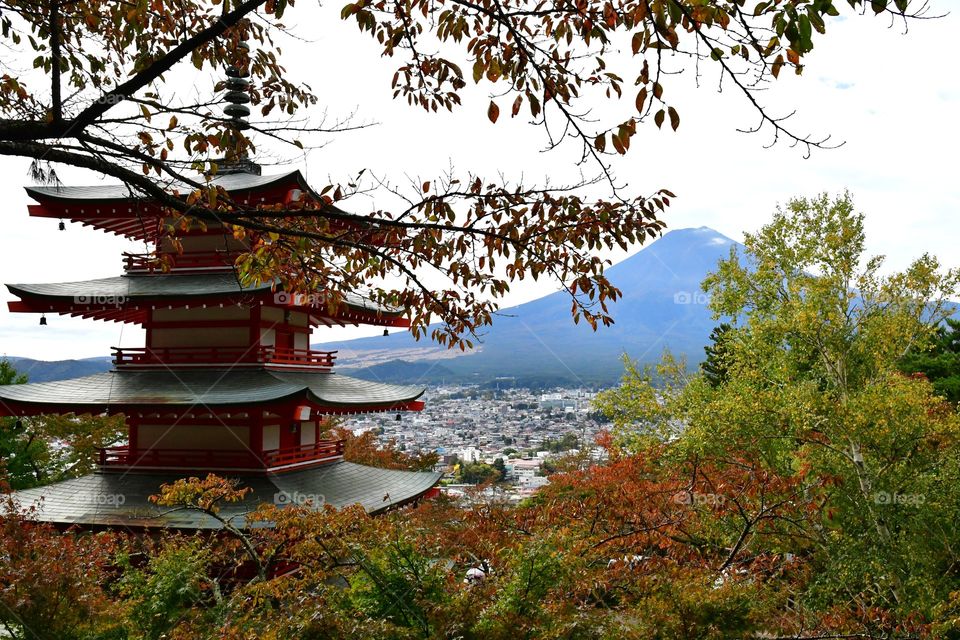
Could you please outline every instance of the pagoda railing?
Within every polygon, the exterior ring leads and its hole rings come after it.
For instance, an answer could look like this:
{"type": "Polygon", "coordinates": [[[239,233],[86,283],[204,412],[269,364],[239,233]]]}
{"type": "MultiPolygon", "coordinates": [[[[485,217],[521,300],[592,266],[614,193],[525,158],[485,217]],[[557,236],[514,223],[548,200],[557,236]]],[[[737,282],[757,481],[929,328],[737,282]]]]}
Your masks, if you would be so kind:
{"type": "Polygon", "coordinates": [[[308,367],[312,369],[329,369],[333,367],[337,356],[337,351],[321,351],[309,349],[282,348],[270,346],[254,347],[140,347],[128,348],[113,347],[113,363],[120,367],[156,367],[170,365],[203,366],[218,365],[266,365],[308,367]]]}
{"type": "Polygon", "coordinates": [[[262,462],[253,453],[243,450],[179,449],[147,449],[139,450],[126,447],[112,447],[99,450],[99,463],[101,467],[167,467],[204,469],[209,468],[256,468],[262,466],[262,462]]]}
{"type": "Polygon", "coordinates": [[[279,365],[306,365],[325,368],[333,367],[338,351],[322,351],[307,349],[281,348],[274,347],[260,347],[260,357],[262,362],[279,365]]]}
{"type": "Polygon", "coordinates": [[[263,457],[265,465],[269,468],[280,467],[310,461],[315,461],[338,458],[343,456],[344,446],[344,440],[328,441],[324,440],[316,443],[289,448],[272,450],[264,452],[263,457]]]}
{"type": "Polygon", "coordinates": [[[211,469],[215,468],[238,469],[268,469],[335,460],[343,456],[344,440],[324,440],[316,443],[266,451],[260,455],[244,450],[235,450],[166,448],[134,449],[124,446],[99,449],[99,466],[104,467],[122,467],[211,469]]]}
{"type": "Polygon", "coordinates": [[[156,254],[152,253],[123,253],[125,271],[129,273],[152,273],[160,271],[207,270],[223,270],[232,269],[236,258],[236,254],[223,251],[201,251],[199,252],[171,253],[156,254]]]}

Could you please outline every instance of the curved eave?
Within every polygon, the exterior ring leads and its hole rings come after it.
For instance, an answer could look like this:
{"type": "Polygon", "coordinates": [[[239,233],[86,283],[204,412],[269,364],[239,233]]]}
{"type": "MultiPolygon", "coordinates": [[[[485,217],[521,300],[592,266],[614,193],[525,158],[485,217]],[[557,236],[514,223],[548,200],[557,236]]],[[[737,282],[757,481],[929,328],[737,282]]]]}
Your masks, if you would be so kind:
{"type": "MultiPolygon", "coordinates": [[[[33,520],[65,526],[79,525],[91,528],[108,528],[115,527],[147,529],[217,530],[222,524],[205,514],[187,510],[170,510],[151,503],[148,497],[159,493],[161,485],[172,483],[191,474],[185,473],[92,474],[42,487],[14,492],[11,497],[23,508],[36,508],[28,517],[33,520]]],[[[311,469],[267,476],[242,478],[241,483],[252,490],[241,501],[224,505],[221,515],[242,527],[245,516],[262,503],[275,503],[277,494],[315,497],[316,509],[328,504],[338,508],[359,504],[372,515],[423,499],[439,483],[441,473],[381,469],[347,462],[337,462],[311,469]]]]}
{"type": "MultiPolygon", "coordinates": [[[[152,198],[142,194],[138,195],[130,188],[122,184],[109,184],[92,186],[60,186],[56,187],[38,186],[25,187],[26,194],[42,203],[71,203],[82,207],[87,203],[138,203],[151,202],[152,198]]],[[[229,193],[255,192],[286,184],[307,188],[305,179],[298,169],[284,173],[268,175],[257,175],[245,173],[226,174],[213,179],[212,184],[222,187],[229,193]]],[[[194,187],[184,184],[173,184],[166,188],[184,193],[192,191],[194,187]]]]}
{"type": "Polygon", "coordinates": [[[97,304],[102,303],[99,299],[109,299],[112,307],[127,301],[176,300],[194,301],[212,297],[248,296],[252,294],[262,294],[271,292],[271,283],[241,288],[232,272],[221,273],[180,275],[174,274],[127,275],[83,281],[52,283],[18,283],[6,285],[10,292],[22,298],[48,299],[52,301],[97,304]]]}
{"type": "MultiPolygon", "coordinates": [[[[211,301],[209,296],[203,296],[204,302],[198,301],[196,297],[172,296],[168,298],[156,298],[125,302],[121,305],[102,304],[98,305],[75,304],[72,298],[15,293],[21,300],[8,302],[8,310],[13,313],[47,313],[98,320],[142,324],[146,323],[148,310],[159,308],[181,308],[241,304],[248,305],[249,301],[235,301],[226,296],[226,302],[211,301]]],[[[410,320],[400,315],[372,312],[362,307],[348,306],[347,310],[333,316],[309,307],[293,307],[297,311],[309,314],[311,326],[328,326],[365,325],[405,328],[410,326],[410,320]]]]}
{"type": "Polygon", "coordinates": [[[371,382],[331,373],[280,372],[261,369],[207,369],[197,370],[112,371],[69,380],[0,386],[0,416],[23,416],[68,413],[89,414],[209,412],[212,408],[228,410],[239,407],[276,407],[281,413],[301,404],[308,404],[321,414],[339,414],[422,410],[423,406],[419,399],[424,392],[423,388],[371,382]]]}
{"type": "MultiPolygon", "coordinates": [[[[40,204],[28,205],[29,214],[34,217],[51,218],[67,220],[139,240],[154,240],[159,233],[161,219],[165,214],[165,209],[149,197],[136,194],[123,185],[99,185],[93,186],[25,187],[26,193],[40,204]]],[[[300,189],[319,201],[321,197],[309,186],[299,169],[285,173],[263,176],[241,173],[223,175],[213,180],[213,184],[221,186],[240,204],[257,206],[261,204],[283,202],[290,189],[300,189]]],[[[168,189],[188,193],[194,189],[188,185],[170,185],[168,189]]],[[[345,213],[332,205],[331,210],[338,213],[345,213]]]]}
{"type": "MultiPolygon", "coordinates": [[[[185,403],[173,404],[117,403],[103,404],[91,403],[87,404],[72,402],[48,403],[11,400],[0,396],[0,417],[24,417],[71,414],[80,415],[128,415],[134,413],[147,415],[151,414],[177,416],[183,413],[184,408],[188,409],[192,406],[185,403]]],[[[419,400],[399,401],[387,404],[344,404],[334,405],[320,402],[308,394],[295,394],[287,398],[282,398],[277,401],[270,401],[235,403],[212,403],[207,407],[228,409],[238,407],[271,407],[279,405],[290,406],[308,404],[318,413],[325,415],[355,415],[379,413],[418,412],[424,409],[425,403],[419,400]]],[[[211,412],[197,409],[196,413],[209,413],[211,412]]]]}
{"type": "MultiPolygon", "coordinates": [[[[144,324],[148,310],[158,308],[179,308],[236,305],[249,306],[253,301],[268,302],[276,298],[272,283],[243,288],[238,285],[233,274],[229,272],[224,274],[190,275],[171,274],[126,276],[78,282],[34,284],[7,284],[8,290],[22,300],[8,302],[10,312],[31,313],[50,313],[102,320],[144,324]]],[[[332,316],[323,306],[287,305],[289,309],[309,314],[311,326],[327,325],[366,324],[378,326],[409,327],[409,321],[399,310],[378,308],[372,302],[345,300],[340,312],[332,316]]]]}

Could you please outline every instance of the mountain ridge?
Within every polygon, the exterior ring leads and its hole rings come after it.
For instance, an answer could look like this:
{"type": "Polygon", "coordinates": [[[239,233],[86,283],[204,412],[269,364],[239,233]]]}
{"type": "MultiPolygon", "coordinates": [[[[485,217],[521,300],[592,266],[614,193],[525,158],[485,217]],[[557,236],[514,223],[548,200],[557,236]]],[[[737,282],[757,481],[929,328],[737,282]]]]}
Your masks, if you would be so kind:
{"type": "MultiPolygon", "coordinates": [[[[489,379],[499,376],[511,376],[561,379],[573,384],[594,385],[615,383],[622,371],[622,354],[644,362],[657,360],[665,348],[686,356],[692,366],[700,361],[711,330],[718,322],[713,319],[700,284],[721,258],[727,257],[732,247],[742,247],[737,242],[707,227],[672,230],[626,259],[607,269],[606,274],[624,295],[610,307],[615,324],[594,331],[583,324],[574,324],[570,315],[570,296],[561,290],[508,309],[489,327],[478,352],[443,360],[447,381],[452,371],[454,379],[489,379]]],[[[340,369],[360,377],[365,377],[364,356],[393,348],[402,351],[424,346],[405,333],[382,337],[363,338],[336,344],[322,342],[321,348],[340,348],[340,369]]],[[[423,381],[435,381],[436,377],[427,373],[423,381]]],[[[382,359],[372,365],[383,364],[382,359]]]]}

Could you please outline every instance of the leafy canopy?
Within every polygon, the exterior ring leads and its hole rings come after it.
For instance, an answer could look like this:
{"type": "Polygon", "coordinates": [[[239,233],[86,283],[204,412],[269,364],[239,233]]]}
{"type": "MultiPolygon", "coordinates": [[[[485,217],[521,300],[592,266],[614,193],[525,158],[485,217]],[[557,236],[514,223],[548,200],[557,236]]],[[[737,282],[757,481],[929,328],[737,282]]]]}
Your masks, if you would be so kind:
{"type": "MultiPolygon", "coordinates": [[[[601,396],[614,419],[621,447],[642,452],[661,446],[665,466],[685,465],[692,469],[686,501],[713,512],[713,517],[692,535],[698,548],[726,553],[723,568],[741,567],[773,554],[791,554],[807,573],[790,581],[791,596],[808,615],[820,616],[820,633],[863,633],[867,637],[909,637],[931,627],[955,634],[957,575],[944,568],[953,564],[951,523],[957,519],[960,417],[925,378],[900,373],[904,354],[920,351],[941,333],[942,321],[954,311],[947,299],[957,293],[960,272],[942,269],[934,258],[924,255],[900,273],[884,275],[881,258],[864,256],[863,218],[847,193],[833,199],[825,195],[791,200],[758,233],[746,235],[744,255],[733,251],[704,282],[715,315],[736,320],[718,333],[713,353],[723,355],[679,389],[628,367],[622,386],[601,396]],[[674,424],[665,437],[651,438],[650,424],[674,424]]],[[[774,584],[757,597],[776,598],[774,584]]]]}
{"type": "Polygon", "coordinates": [[[960,403],[960,320],[948,317],[943,324],[937,328],[937,333],[928,350],[916,349],[906,354],[899,364],[900,370],[908,374],[923,374],[932,382],[935,390],[941,395],[954,404],[960,403]]]}
{"type": "MultiPolygon", "coordinates": [[[[17,490],[82,476],[93,471],[98,458],[98,449],[113,445],[126,436],[123,416],[47,415],[19,419],[14,417],[0,418],[0,458],[2,462],[3,482],[12,489],[17,490]]],[[[18,372],[8,360],[0,358],[0,385],[27,383],[27,376],[18,372]]]]}

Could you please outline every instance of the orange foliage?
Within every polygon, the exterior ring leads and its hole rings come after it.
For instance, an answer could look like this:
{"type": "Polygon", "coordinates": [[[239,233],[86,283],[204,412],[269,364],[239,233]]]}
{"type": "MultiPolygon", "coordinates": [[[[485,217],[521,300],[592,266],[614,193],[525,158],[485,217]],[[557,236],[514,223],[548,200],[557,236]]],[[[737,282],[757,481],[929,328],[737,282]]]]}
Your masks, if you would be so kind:
{"type": "Polygon", "coordinates": [[[377,442],[374,431],[366,431],[359,435],[354,434],[351,430],[341,426],[334,426],[328,433],[327,438],[344,441],[344,456],[345,460],[359,464],[388,469],[411,470],[417,471],[432,470],[439,460],[437,452],[423,452],[415,454],[409,454],[399,450],[393,440],[382,447],[377,442]]]}

